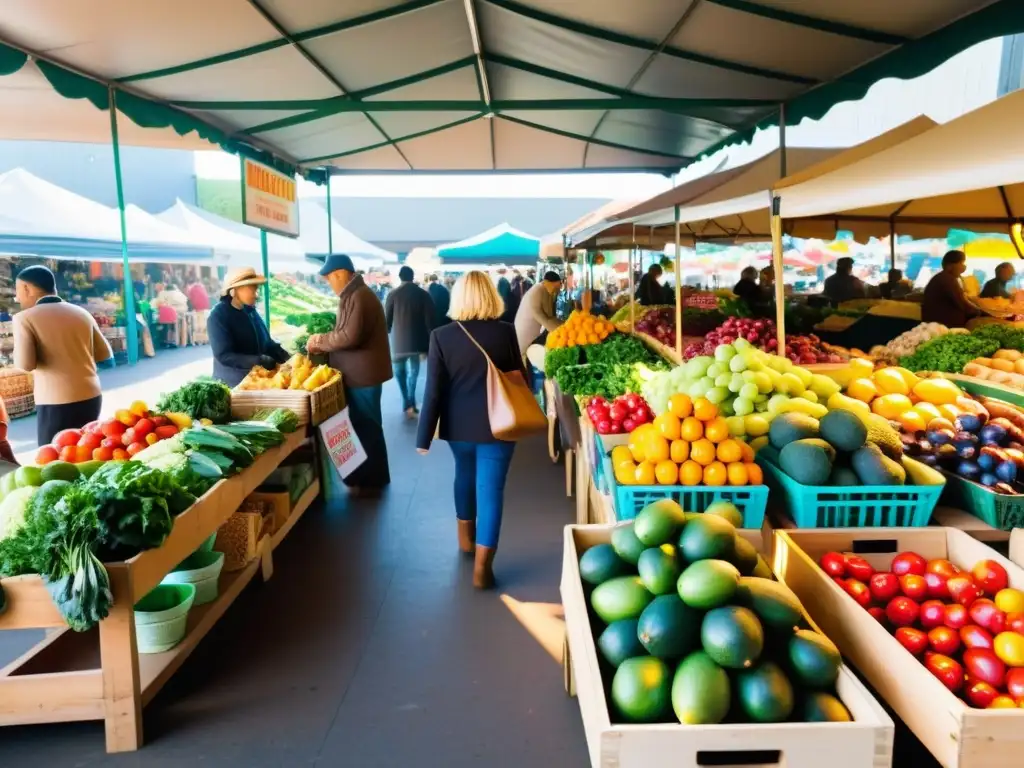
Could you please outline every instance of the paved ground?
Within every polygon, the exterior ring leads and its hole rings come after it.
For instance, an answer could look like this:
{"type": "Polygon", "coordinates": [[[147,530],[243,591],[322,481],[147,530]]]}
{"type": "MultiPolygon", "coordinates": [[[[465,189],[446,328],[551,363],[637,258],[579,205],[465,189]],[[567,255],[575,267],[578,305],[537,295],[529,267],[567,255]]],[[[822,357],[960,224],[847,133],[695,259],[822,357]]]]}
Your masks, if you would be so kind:
{"type": "MultiPolygon", "coordinates": [[[[512,467],[501,547],[496,563],[499,590],[483,594],[471,588],[471,565],[457,554],[451,498],[452,458],[442,442],[425,458],[412,450],[414,425],[401,419],[398,388],[390,383],[385,390],[385,421],[394,484],[383,501],[342,502],[309,513],[275,555],[276,576],[267,585],[252,585],[145,712],[146,748],[134,754],[105,756],[101,723],[0,728],[0,764],[7,768],[61,768],[103,766],[167,768],[189,765],[262,768],[310,765],[353,768],[580,767],[589,764],[577,703],[563,693],[560,666],[533,635],[556,629],[562,528],[574,514],[564,494],[562,469],[551,465],[541,441],[521,444],[512,467]],[[518,620],[513,610],[536,618],[518,620]]],[[[147,382],[131,384],[120,369],[122,397],[154,396],[170,357],[137,367],[147,382]]],[[[34,633],[2,632],[0,636],[0,666],[37,639],[34,633]]],[[[177,353],[193,369],[197,364],[187,350],[177,353]]]]}

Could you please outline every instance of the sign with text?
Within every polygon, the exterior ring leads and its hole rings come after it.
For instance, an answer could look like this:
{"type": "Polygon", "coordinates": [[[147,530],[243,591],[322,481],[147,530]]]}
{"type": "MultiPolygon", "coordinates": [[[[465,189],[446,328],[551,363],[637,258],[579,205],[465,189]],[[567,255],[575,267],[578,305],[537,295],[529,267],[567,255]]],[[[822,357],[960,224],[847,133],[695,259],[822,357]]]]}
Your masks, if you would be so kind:
{"type": "Polygon", "coordinates": [[[319,428],[325,446],[332,462],[343,480],[367,460],[367,456],[352,425],[347,406],[337,414],[321,424],[319,428]]]}
{"type": "Polygon", "coordinates": [[[242,157],[242,214],[243,222],[249,225],[288,236],[297,237],[299,233],[299,226],[296,179],[259,162],[242,157]]]}

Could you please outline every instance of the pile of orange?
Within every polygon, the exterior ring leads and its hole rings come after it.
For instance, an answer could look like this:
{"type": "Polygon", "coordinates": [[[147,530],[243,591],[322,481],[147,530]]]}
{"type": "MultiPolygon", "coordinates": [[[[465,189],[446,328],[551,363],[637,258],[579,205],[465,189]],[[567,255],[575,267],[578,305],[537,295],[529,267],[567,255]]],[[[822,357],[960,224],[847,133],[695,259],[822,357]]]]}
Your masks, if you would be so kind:
{"type": "Polygon", "coordinates": [[[667,411],[657,416],[653,422],[642,425],[630,433],[628,444],[614,447],[611,457],[616,481],[623,485],[742,486],[763,484],[762,470],[754,461],[754,451],[747,443],[731,437],[726,419],[720,415],[716,406],[702,397],[692,401],[686,394],[678,393],[670,398],[667,411]]]}
{"type": "Polygon", "coordinates": [[[546,348],[551,349],[581,346],[597,344],[603,341],[616,330],[614,326],[605,318],[574,310],[564,324],[548,334],[546,341],[546,348]]]}

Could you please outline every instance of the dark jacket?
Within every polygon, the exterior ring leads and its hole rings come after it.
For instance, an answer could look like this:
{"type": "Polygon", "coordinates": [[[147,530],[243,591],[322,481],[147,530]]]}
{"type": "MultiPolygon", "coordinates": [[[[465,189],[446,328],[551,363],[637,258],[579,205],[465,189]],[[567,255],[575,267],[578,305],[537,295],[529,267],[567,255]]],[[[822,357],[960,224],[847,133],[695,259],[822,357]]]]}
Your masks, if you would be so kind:
{"type": "Polygon", "coordinates": [[[424,401],[418,425],[417,448],[429,448],[439,422],[438,438],[448,441],[483,443],[497,442],[490,429],[488,416],[486,383],[488,367],[486,358],[467,336],[466,331],[481,345],[497,368],[504,372],[519,371],[526,375],[514,326],[499,320],[454,322],[431,333],[424,401]]]}
{"type": "Polygon", "coordinates": [[[846,301],[865,298],[866,290],[863,282],[851,274],[844,274],[836,273],[825,279],[823,287],[823,293],[833,304],[837,305],[846,301]]]}
{"type": "Polygon", "coordinates": [[[344,386],[359,388],[379,385],[391,379],[393,375],[386,320],[383,307],[376,295],[365,283],[361,276],[356,275],[340,294],[335,329],[322,335],[322,346],[329,356],[329,365],[342,373],[344,386]]]}
{"type": "Polygon", "coordinates": [[[969,302],[965,296],[958,275],[943,270],[932,277],[925,288],[922,304],[922,321],[940,323],[950,328],[965,327],[968,319],[978,315],[979,311],[969,302]]]}
{"type": "Polygon", "coordinates": [[[1006,287],[1007,284],[997,278],[994,278],[986,282],[980,294],[980,298],[1003,298],[1010,299],[1011,295],[1006,287]]]}
{"type": "Polygon", "coordinates": [[[385,304],[385,314],[388,331],[391,335],[391,352],[393,359],[400,356],[426,354],[429,348],[430,334],[435,324],[435,308],[428,292],[412,282],[404,282],[388,295],[385,304]]]}
{"type": "Polygon", "coordinates": [[[435,282],[430,284],[427,290],[429,295],[433,302],[435,314],[434,327],[440,327],[449,323],[450,319],[447,315],[450,305],[450,293],[447,288],[439,283],[435,282]]]}
{"type": "Polygon", "coordinates": [[[207,331],[214,358],[213,376],[231,387],[237,386],[254,366],[258,365],[261,355],[269,356],[280,364],[289,359],[288,353],[271,337],[265,323],[254,307],[234,308],[229,297],[223,297],[211,311],[207,321],[207,331]]]}
{"type": "Polygon", "coordinates": [[[760,287],[755,281],[747,279],[741,279],[735,285],[732,292],[749,307],[753,308],[762,301],[762,292],[760,287]]]}
{"type": "Polygon", "coordinates": [[[648,273],[643,275],[637,288],[635,296],[637,302],[643,306],[653,306],[666,303],[662,286],[648,273]]]}

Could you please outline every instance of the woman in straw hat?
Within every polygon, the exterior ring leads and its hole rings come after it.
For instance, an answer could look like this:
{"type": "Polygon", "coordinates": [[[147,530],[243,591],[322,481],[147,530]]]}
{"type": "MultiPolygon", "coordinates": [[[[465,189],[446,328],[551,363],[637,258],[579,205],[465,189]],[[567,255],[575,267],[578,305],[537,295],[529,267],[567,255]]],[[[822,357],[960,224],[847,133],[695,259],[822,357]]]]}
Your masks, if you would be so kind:
{"type": "Polygon", "coordinates": [[[270,335],[266,325],[257,312],[255,307],[259,294],[259,288],[267,279],[257,274],[250,266],[231,271],[225,279],[220,300],[210,313],[207,322],[208,335],[214,358],[213,376],[231,387],[237,386],[254,366],[259,365],[271,369],[286,361],[290,355],[270,335]]]}

